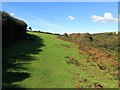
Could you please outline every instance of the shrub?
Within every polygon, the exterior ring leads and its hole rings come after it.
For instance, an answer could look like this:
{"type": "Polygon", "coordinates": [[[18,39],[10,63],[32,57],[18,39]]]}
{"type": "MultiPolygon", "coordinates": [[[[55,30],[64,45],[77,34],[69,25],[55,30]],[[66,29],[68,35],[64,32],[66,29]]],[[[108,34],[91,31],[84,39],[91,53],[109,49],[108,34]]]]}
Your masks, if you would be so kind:
{"type": "Polygon", "coordinates": [[[74,41],[76,42],[77,39],[80,35],[80,33],[72,33],[74,34],[69,34],[69,38],[70,38],[74,41]]]}
{"type": "Polygon", "coordinates": [[[77,40],[77,43],[80,43],[85,42],[83,43],[87,42],[89,43],[89,42],[93,41],[93,40],[92,36],[88,33],[84,33],[86,34],[82,34],[77,38],[76,42],[77,40]]]}
{"type": "Polygon", "coordinates": [[[2,37],[3,45],[5,45],[9,43],[14,42],[17,40],[25,39],[23,38],[27,35],[26,34],[27,29],[26,31],[27,25],[24,21],[23,21],[13,17],[8,14],[8,13],[1,11],[1,14],[0,14],[2,18],[2,37]]]}
{"type": "Polygon", "coordinates": [[[27,28],[31,31],[32,31],[32,28],[31,27],[27,28]]]}
{"type": "Polygon", "coordinates": [[[68,34],[66,33],[64,33],[63,36],[68,37],[68,34]]]}

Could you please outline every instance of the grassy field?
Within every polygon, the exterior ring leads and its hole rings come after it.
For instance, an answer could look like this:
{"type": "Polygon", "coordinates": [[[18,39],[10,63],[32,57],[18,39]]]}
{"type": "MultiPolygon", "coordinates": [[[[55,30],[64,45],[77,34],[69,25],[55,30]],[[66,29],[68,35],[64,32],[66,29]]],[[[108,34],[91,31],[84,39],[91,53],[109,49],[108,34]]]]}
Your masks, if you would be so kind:
{"type": "Polygon", "coordinates": [[[4,48],[3,49],[3,87],[9,87],[30,88],[95,88],[99,87],[108,88],[117,88],[118,84],[117,77],[115,77],[108,73],[108,70],[101,70],[98,65],[94,62],[87,62],[87,57],[84,55],[80,55],[77,47],[74,43],[61,40],[55,35],[52,35],[35,32],[30,32],[28,33],[32,35],[32,38],[10,45],[4,48]]]}

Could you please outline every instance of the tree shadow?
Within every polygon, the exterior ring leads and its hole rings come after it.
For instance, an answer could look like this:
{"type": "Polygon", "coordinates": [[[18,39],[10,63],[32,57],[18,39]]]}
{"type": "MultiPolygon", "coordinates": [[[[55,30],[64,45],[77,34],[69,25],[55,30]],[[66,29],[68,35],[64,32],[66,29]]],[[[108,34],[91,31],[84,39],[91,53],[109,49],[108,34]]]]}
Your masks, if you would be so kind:
{"type": "Polygon", "coordinates": [[[43,43],[43,39],[40,38],[40,37],[33,35],[29,35],[28,33],[28,37],[25,40],[21,41],[8,45],[4,47],[3,46],[2,53],[2,85],[3,89],[8,88],[22,88],[22,87],[14,83],[27,79],[26,78],[30,77],[30,73],[28,73],[28,69],[26,65],[29,65],[31,62],[32,61],[36,59],[36,57],[31,55],[36,54],[37,54],[41,52],[42,52],[41,47],[46,46],[43,43]]]}

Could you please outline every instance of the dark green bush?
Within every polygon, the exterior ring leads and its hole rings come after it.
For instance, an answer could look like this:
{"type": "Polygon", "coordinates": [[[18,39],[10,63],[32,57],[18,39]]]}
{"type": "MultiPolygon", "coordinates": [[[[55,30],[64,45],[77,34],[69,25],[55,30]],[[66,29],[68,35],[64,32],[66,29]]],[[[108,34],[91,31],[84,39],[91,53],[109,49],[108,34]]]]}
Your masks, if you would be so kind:
{"type": "Polygon", "coordinates": [[[27,24],[23,21],[13,17],[8,14],[8,13],[1,11],[1,14],[0,14],[2,18],[2,39],[3,43],[2,41],[3,45],[8,44],[12,42],[15,42],[16,40],[20,40],[25,38],[27,29],[27,24]]]}
{"type": "Polygon", "coordinates": [[[64,33],[63,36],[68,37],[68,34],[66,33],[64,33]]]}
{"type": "Polygon", "coordinates": [[[77,38],[76,42],[77,40],[77,43],[85,42],[83,43],[88,42],[94,41],[93,40],[92,36],[88,33],[84,33],[86,34],[82,34],[77,38]]]}
{"type": "Polygon", "coordinates": [[[118,35],[112,32],[108,33],[104,33],[96,34],[92,34],[92,36],[94,40],[93,43],[94,41],[93,46],[98,47],[102,47],[108,49],[114,50],[118,50],[119,39],[118,35]]]}

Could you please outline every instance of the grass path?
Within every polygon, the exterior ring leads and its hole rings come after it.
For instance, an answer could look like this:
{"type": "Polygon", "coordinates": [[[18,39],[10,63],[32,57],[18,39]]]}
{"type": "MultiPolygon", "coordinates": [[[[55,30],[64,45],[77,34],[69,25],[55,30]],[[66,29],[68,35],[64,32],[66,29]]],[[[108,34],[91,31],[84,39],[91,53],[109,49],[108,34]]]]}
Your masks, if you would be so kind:
{"type": "MultiPolygon", "coordinates": [[[[66,42],[59,39],[54,35],[51,35],[33,32],[29,32],[29,33],[37,36],[42,38],[44,40],[42,41],[44,45],[40,47],[35,47],[40,45],[39,44],[39,43],[33,41],[32,44],[30,41],[26,46],[26,42],[24,42],[14,45],[14,48],[18,48],[12,53],[15,54],[16,52],[17,56],[21,53],[21,49],[23,51],[21,47],[23,47],[25,53],[28,51],[32,53],[28,53],[27,56],[30,56],[25,58],[29,59],[30,58],[29,64],[27,61],[27,64],[21,66],[27,68],[26,70],[20,69],[22,70],[16,69],[7,70],[10,72],[21,72],[28,73],[29,75],[29,76],[21,80],[17,80],[17,81],[12,80],[12,83],[9,84],[8,85],[12,84],[12,86],[18,85],[19,87],[30,88],[68,88],[83,87],[83,88],[91,86],[95,83],[98,83],[104,87],[113,87],[111,88],[117,87],[117,80],[113,79],[115,78],[113,77],[107,73],[109,71],[104,71],[100,70],[98,66],[93,62],[89,63],[86,62],[86,57],[79,54],[76,46],[75,45],[69,42],[66,42]],[[65,62],[68,61],[70,57],[73,58],[79,62],[79,66],[73,63],[69,63],[65,62]],[[30,48],[33,50],[29,51],[30,48]],[[38,51],[35,53],[33,52],[38,51]]],[[[11,48],[7,48],[7,51],[3,53],[5,54],[9,53],[8,50],[8,49],[12,50],[13,48],[9,47],[11,48]]],[[[22,58],[16,58],[17,62],[21,62],[21,59],[24,59],[22,58]]],[[[10,78],[10,76],[5,76],[8,78],[10,78]]],[[[9,82],[7,81],[6,81],[7,83],[9,82]]],[[[38,42],[40,41],[39,39],[38,42]]]]}
{"type": "Polygon", "coordinates": [[[40,52],[40,54],[35,55],[36,59],[36,60],[32,62],[30,67],[28,67],[32,69],[30,69],[30,73],[32,73],[30,78],[25,80],[23,83],[24,83],[25,87],[52,87],[75,87],[75,85],[70,83],[71,81],[71,76],[72,76],[70,72],[72,72],[76,71],[76,69],[75,65],[68,65],[66,62],[66,56],[70,56],[72,57],[79,56],[79,55],[76,49],[70,48],[64,45],[68,45],[68,46],[72,45],[71,43],[62,41],[63,40],[57,40],[59,39],[55,38],[56,36],[44,34],[36,34],[38,35],[42,38],[44,38],[43,44],[44,42],[45,46],[41,48],[42,52],[40,52]],[[26,85],[30,84],[29,85],[29,86],[26,85]],[[63,44],[63,47],[62,45],[63,44]],[[32,83],[33,82],[35,83],[32,83]]]}

